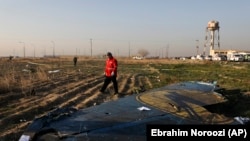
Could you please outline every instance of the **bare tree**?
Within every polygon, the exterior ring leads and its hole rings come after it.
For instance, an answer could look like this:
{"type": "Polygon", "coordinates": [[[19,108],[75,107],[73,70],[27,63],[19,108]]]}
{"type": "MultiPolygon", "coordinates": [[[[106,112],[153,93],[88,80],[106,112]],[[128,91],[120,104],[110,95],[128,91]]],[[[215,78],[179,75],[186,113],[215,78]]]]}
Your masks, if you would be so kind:
{"type": "Polygon", "coordinates": [[[143,57],[147,56],[149,53],[146,49],[139,49],[138,52],[138,54],[142,56],[143,57]]]}

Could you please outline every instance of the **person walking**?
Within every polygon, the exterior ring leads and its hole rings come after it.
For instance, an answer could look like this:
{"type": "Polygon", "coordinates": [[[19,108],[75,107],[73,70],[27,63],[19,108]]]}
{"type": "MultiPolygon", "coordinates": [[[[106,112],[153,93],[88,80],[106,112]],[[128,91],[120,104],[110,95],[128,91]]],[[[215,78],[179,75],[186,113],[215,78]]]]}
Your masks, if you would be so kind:
{"type": "Polygon", "coordinates": [[[73,59],[74,65],[75,67],[77,64],[77,59],[79,59],[75,56],[73,59]]]}
{"type": "Polygon", "coordinates": [[[105,77],[103,85],[101,89],[100,88],[100,92],[104,93],[107,87],[111,81],[112,81],[114,89],[114,94],[118,94],[118,86],[116,78],[117,80],[117,73],[118,63],[116,59],[117,58],[114,58],[111,52],[108,52],[107,55],[108,59],[106,60],[106,64],[104,72],[105,77]]]}

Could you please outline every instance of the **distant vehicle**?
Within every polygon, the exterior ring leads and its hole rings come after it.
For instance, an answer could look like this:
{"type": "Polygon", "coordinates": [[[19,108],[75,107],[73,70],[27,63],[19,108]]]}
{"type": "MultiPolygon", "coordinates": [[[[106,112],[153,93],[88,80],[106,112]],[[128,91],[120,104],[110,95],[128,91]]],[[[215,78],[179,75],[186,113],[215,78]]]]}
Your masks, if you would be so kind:
{"type": "Polygon", "coordinates": [[[194,60],[197,58],[194,56],[192,56],[191,59],[194,60]]]}
{"type": "Polygon", "coordinates": [[[212,56],[210,54],[209,56],[205,56],[205,58],[203,59],[207,60],[212,61],[212,56]]]}
{"type": "Polygon", "coordinates": [[[212,56],[212,60],[215,61],[227,61],[227,56],[225,55],[220,54],[218,55],[212,56]]]}
{"type": "Polygon", "coordinates": [[[180,60],[186,60],[186,58],[184,57],[180,57],[180,60]]]}
{"type": "Polygon", "coordinates": [[[198,55],[195,57],[199,60],[204,60],[204,56],[202,55],[198,55]]]}
{"type": "Polygon", "coordinates": [[[222,59],[218,56],[213,56],[212,59],[214,61],[220,61],[222,59]]]}
{"type": "Polygon", "coordinates": [[[134,56],[133,59],[140,60],[144,59],[143,58],[142,56],[134,56]]]}
{"type": "Polygon", "coordinates": [[[237,54],[235,54],[229,58],[229,61],[235,61],[240,62],[244,60],[243,55],[237,54]]]}
{"type": "Polygon", "coordinates": [[[243,55],[244,59],[242,59],[246,62],[250,62],[250,54],[247,54],[243,55]]]}
{"type": "Polygon", "coordinates": [[[225,55],[219,55],[221,61],[227,61],[227,56],[225,55]]]}
{"type": "Polygon", "coordinates": [[[197,56],[192,56],[191,59],[194,60],[204,60],[205,56],[201,55],[195,55],[197,56]]]}

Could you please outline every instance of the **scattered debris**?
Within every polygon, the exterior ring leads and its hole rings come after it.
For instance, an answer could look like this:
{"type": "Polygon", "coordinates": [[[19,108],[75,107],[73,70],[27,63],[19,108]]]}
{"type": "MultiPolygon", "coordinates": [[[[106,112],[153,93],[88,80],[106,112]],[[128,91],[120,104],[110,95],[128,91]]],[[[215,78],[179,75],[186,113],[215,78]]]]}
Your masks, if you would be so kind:
{"type": "Polygon", "coordinates": [[[21,71],[26,72],[31,72],[31,71],[27,69],[24,69],[21,71]]]}
{"type": "Polygon", "coordinates": [[[244,117],[235,117],[234,119],[240,123],[243,124],[249,124],[250,122],[250,118],[244,117]]]}
{"type": "Polygon", "coordinates": [[[55,70],[51,71],[48,71],[48,73],[57,73],[61,71],[59,70],[55,70]]]}
{"type": "Polygon", "coordinates": [[[35,87],[34,89],[33,87],[31,91],[30,92],[31,97],[32,96],[36,95],[35,87]]]}
{"type": "Polygon", "coordinates": [[[28,64],[37,65],[46,65],[44,64],[36,63],[32,62],[27,62],[28,64]]]}
{"type": "Polygon", "coordinates": [[[170,105],[175,109],[179,111],[180,111],[181,108],[180,107],[173,104],[169,102],[169,106],[170,105]]]}
{"type": "Polygon", "coordinates": [[[138,110],[143,111],[149,111],[150,109],[150,108],[142,106],[142,107],[137,108],[138,110]]]}
{"type": "Polygon", "coordinates": [[[131,93],[134,94],[138,94],[142,92],[145,92],[146,90],[144,86],[142,85],[138,86],[140,87],[134,87],[131,93]]]}
{"type": "Polygon", "coordinates": [[[29,141],[30,140],[30,136],[28,135],[22,135],[19,140],[20,141],[29,141]]]}
{"type": "Polygon", "coordinates": [[[24,119],[21,119],[18,121],[22,122],[26,122],[28,120],[24,119]]]}

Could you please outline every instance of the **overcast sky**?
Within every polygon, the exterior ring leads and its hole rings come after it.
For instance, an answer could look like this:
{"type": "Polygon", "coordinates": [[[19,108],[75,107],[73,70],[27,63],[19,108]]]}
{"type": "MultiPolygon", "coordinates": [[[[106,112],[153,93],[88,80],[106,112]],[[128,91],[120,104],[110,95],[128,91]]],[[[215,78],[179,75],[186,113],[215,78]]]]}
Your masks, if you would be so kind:
{"type": "Polygon", "coordinates": [[[110,51],[117,56],[120,55],[126,56],[136,54],[139,49],[145,49],[150,52],[149,56],[189,56],[196,55],[197,51],[196,45],[199,45],[199,53],[203,52],[206,33],[206,29],[208,22],[214,20],[219,22],[220,29],[217,31],[220,37],[220,48],[225,49],[250,50],[250,0],[0,0],[0,14],[1,20],[0,25],[0,56],[17,55],[23,57],[25,48],[25,56],[34,56],[52,55],[54,50],[56,55],[91,55],[91,47],[93,55],[101,54],[110,51]]]}

